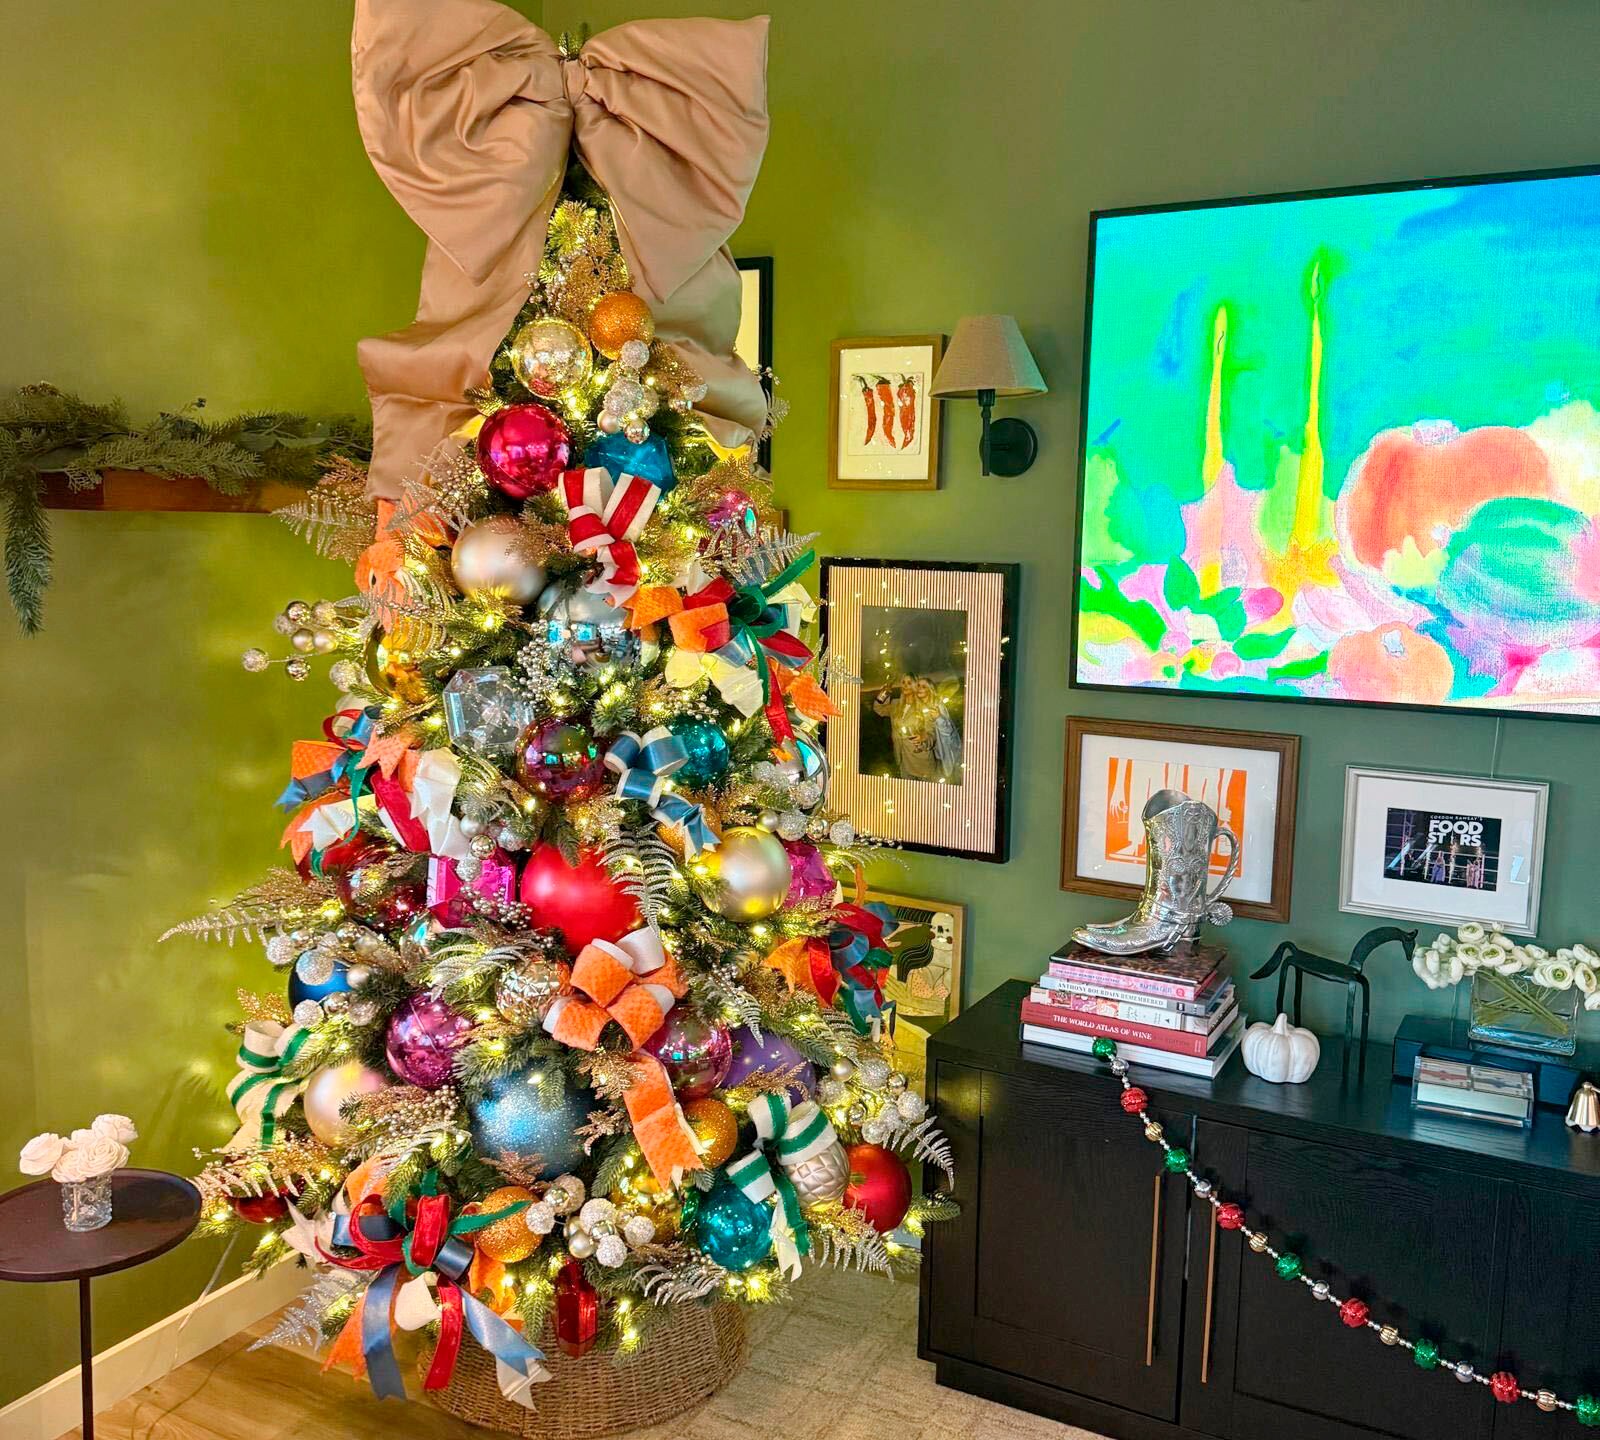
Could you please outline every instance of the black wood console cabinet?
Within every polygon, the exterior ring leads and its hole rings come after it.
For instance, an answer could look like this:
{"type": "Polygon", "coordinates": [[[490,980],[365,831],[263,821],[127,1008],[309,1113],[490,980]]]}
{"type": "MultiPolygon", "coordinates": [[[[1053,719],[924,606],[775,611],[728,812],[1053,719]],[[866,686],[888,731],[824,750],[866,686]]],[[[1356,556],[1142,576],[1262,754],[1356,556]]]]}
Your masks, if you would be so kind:
{"type": "MultiPolygon", "coordinates": [[[[1017,1012],[1026,984],[1009,982],[934,1036],[928,1051],[933,1102],[956,1153],[961,1218],[928,1229],[918,1344],[944,1384],[1125,1440],[1371,1440],[1556,1440],[1584,1432],[1570,1412],[1541,1414],[1531,1402],[1497,1405],[1486,1387],[1416,1368],[1407,1350],[1342,1326],[1332,1305],[1320,1305],[1215,1221],[1118,1106],[1118,1084],[1098,1061],[1020,1044],[1017,1012]]],[[[1411,1113],[1409,1086],[1389,1081],[1390,1055],[1375,1046],[1363,1082],[1342,1085],[1335,1055],[1303,1086],[1272,1086],[1249,1075],[1236,1058],[1214,1083],[1133,1067],[1167,1130],[1281,1248],[1305,1256],[1309,1274],[1370,1303],[1373,1319],[1434,1340],[1485,1373],[1508,1368],[1526,1389],[1600,1395],[1600,1137],[1568,1131],[1559,1112],[1542,1109],[1529,1132],[1411,1113]]]]}

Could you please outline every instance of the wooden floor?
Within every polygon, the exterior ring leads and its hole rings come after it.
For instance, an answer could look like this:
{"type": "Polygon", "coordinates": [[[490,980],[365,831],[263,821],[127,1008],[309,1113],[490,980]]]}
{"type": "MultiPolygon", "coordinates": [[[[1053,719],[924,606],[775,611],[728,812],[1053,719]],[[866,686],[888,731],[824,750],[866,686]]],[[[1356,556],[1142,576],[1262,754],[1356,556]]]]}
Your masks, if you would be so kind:
{"type": "MultiPolygon", "coordinates": [[[[756,1312],[751,1326],[752,1352],[744,1369],[699,1411],[637,1434],[638,1440],[762,1440],[778,1435],[787,1440],[934,1440],[1097,1440],[1085,1432],[935,1386],[932,1367],[915,1356],[916,1285],[819,1269],[803,1278],[795,1305],[756,1312]]],[[[481,1440],[485,1434],[414,1399],[408,1406],[376,1400],[346,1374],[323,1374],[313,1356],[276,1347],[249,1352],[250,1342],[273,1323],[269,1318],[97,1416],[98,1440],[481,1440]]]]}

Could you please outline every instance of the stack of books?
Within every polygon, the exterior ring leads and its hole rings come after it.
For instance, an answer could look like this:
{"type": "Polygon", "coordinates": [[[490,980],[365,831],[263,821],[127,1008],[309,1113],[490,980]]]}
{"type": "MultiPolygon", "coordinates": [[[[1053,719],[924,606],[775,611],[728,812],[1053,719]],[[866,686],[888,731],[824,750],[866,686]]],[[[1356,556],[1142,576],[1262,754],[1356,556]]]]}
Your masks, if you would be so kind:
{"type": "Polygon", "coordinates": [[[1215,946],[1198,946],[1169,954],[1153,953],[1122,957],[1106,955],[1070,941],[1052,956],[1047,971],[1022,1004],[1022,1039],[1026,1042],[1089,1054],[1096,1038],[1106,1036],[1118,1041],[1119,1054],[1132,1063],[1207,1078],[1216,1077],[1239,1045],[1245,1024],[1232,981],[1220,967],[1226,952],[1215,946]]]}

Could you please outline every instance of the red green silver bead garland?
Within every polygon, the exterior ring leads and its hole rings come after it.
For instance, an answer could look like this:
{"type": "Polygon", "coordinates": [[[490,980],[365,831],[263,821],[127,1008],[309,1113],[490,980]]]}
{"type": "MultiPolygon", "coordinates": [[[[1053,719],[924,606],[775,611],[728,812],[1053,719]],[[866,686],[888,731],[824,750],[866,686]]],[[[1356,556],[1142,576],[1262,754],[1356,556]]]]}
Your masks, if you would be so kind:
{"type": "Polygon", "coordinates": [[[1162,1124],[1150,1114],[1148,1094],[1128,1078],[1129,1063],[1117,1054],[1117,1043],[1106,1036],[1095,1039],[1091,1053],[1107,1063],[1122,1087],[1120,1106],[1125,1113],[1142,1121],[1144,1138],[1161,1147],[1167,1172],[1183,1175],[1196,1198],[1212,1206],[1219,1228],[1240,1233],[1253,1253],[1269,1256],[1280,1279],[1301,1282],[1316,1301],[1332,1305],[1345,1327],[1373,1331],[1384,1345],[1409,1350],[1415,1365],[1425,1371],[1448,1371],[1461,1383],[1477,1383],[1488,1388],[1496,1401],[1507,1405],[1527,1400],[1543,1412],[1570,1411],[1584,1427],[1600,1427],[1600,1399],[1586,1393],[1569,1402],[1548,1389],[1525,1390],[1511,1372],[1502,1370],[1485,1376],[1467,1362],[1445,1358],[1436,1342],[1425,1338],[1409,1339],[1394,1325],[1383,1325],[1371,1318],[1369,1305],[1356,1297],[1338,1297],[1326,1281],[1315,1280],[1305,1272],[1304,1262],[1300,1256],[1274,1248],[1266,1232],[1250,1228],[1242,1205],[1222,1198],[1213,1182],[1194,1171],[1188,1151],[1166,1139],[1162,1124]]]}

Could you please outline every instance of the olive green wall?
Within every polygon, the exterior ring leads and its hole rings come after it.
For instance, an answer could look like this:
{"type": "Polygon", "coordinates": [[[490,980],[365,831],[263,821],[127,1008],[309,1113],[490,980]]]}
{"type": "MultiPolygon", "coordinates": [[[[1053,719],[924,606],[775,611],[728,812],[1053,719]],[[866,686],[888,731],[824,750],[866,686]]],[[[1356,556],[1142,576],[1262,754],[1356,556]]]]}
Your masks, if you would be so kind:
{"type": "MultiPolygon", "coordinates": [[[[971,904],[969,1000],[1010,974],[1029,974],[1075,920],[1116,908],[1057,890],[1062,718],[1071,711],[1297,731],[1306,737],[1293,935],[1336,950],[1365,927],[1334,909],[1342,765],[1354,760],[1485,772],[1495,751],[1492,720],[1084,696],[1064,685],[1085,215],[1095,206],[1591,161],[1600,124],[1600,11],[1577,0],[1035,0],[1035,4],[932,0],[877,12],[842,0],[774,0],[772,149],[738,248],[777,256],[777,360],[794,414],[776,440],[777,476],[797,526],[821,529],[834,553],[1024,562],[1012,863],[1002,868],[915,855],[883,882],[971,904]],[[1027,478],[984,481],[975,466],[976,414],[962,405],[947,414],[944,489],[934,495],[864,496],[824,488],[827,342],[838,335],[951,329],[959,314],[991,309],[1017,314],[1055,391],[1022,411],[1039,427],[1044,454],[1027,478]]],[[[340,580],[267,519],[61,515],[47,634],[25,645],[0,623],[1,784],[8,820],[0,846],[0,1010],[14,1028],[0,1051],[0,1177],[28,1133],[125,1108],[146,1127],[138,1159],[181,1169],[228,1130],[220,1099],[235,986],[267,983],[257,956],[153,938],[271,863],[285,746],[315,722],[326,693],[237,669],[284,599],[333,589],[340,580]]],[[[422,245],[365,165],[347,99],[348,6],[318,1],[57,0],[9,7],[0,63],[0,384],[47,378],[96,396],[119,392],[138,414],[205,394],[213,406],[358,404],[353,340],[407,319],[422,245]]],[[[1559,838],[1587,825],[1600,791],[1591,774],[1596,732],[1575,724],[1508,722],[1500,771],[1554,780],[1544,934],[1593,939],[1585,849],[1559,838]]],[[[73,1363],[71,1296],[0,1286],[0,1404],[73,1363]]],[[[201,1244],[98,1287],[103,1346],[194,1298],[219,1252],[201,1244]]],[[[756,12],[716,0],[545,0],[549,28],[653,14],[756,12]]],[[[1380,983],[1379,1028],[1428,997],[1399,975],[1380,983]]],[[[1250,960],[1276,939],[1264,926],[1238,924],[1232,942],[1250,960]]]]}
{"type": "MultiPolygon", "coordinates": [[[[69,1129],[104,1109],[130,1112],[141,1127],[135,1162],[192,1173],[195,1147],[216,1146],[232,1131],[221,1089],[231,1069],[236,987],[276,985],[258,950],[155,940],[166,927],[231,894],[276,861],[281,818],[273,809],[293,737],[317,733],[327,687],[243,673],[237,657],[250,644],[274,645],[270,619],[290,597],[347,593],[348,580],[266,516],[57,515],[56,572],[42,637],[23,642],[0,610],[0,1017],[0,1190],[16,1182],[15,1149],[39,1128],[69,1129]]],[[[20,2],[4,6],[0,91],[0,387],[46,378],[99,399],[120,394],[139,417],[204,396],[215,413],[253,406],[355,409],[364,403],[353,343],[411,318],[423,243],[368,167],[353,120],[348,66],[350,6],[321,0],[153,0],[20,2]]],[[[0,1286],[0,1406],[76,1363],[71,1288],[0,1286]]],[[[96,1281],[97,1343],[101,1349],[195,1299],[218,1261],[219,1242],[195,1242],[141,1270],[96,1281]]]]}
{"type": "MultiPolygon", "coordinates": [[[[1496,748],[1494,719],[1074,692],[1066,679],[1087,212],[1095,208],[1600,161],[1600,95],[1590,79],[1600,52],[1600,11],[1588,0],[943,0],[879,9],[839,0],[547,0],[547,25],[606,27],[635,16],[771,14],[771,144],[735,253],[775,256],[776,366],[793,413],[775,437],[774,472],[795,528],[821,531],[824,551],[850,555],[1023,562],[1011,863],[1000,867],[915,854],[877,877],[886,887],[968,902],[969,1003],[1009,976],[1038,975],[1043,957],[1080,920],[1116,915],[1119,903],[1058,890],[1063,718],[1071,713],[1300,733],[1304,737],[1293,917],[1287,928],[1240,922],[1225,932],[1239,968],[1257,963],[1285,935],[1340,956],[1373,921],[1336,910],[1344,765],[1354,762],[1487,773],[1496,748]],[[1013,312],[1053,389],[1047,398],[1012,405],[1039,429],[1041,458],[1024,478],[983,479],[976,464],[976,404],[946,403],[943,488],[935,494],[872,495],[826,489],[828,344],[836,337],[952,330],[962,313],[1013,312]]],[[[1600,938],[1587,836],[1600,794],[1593,768],[1600,732],[1581,723],[1508,721],[1500,743],[1500,772],[1553,781],[1541,934],[1555,940],[1600,938]]],[[[1374,960],[1377,1033],[1387,1035],[1405,1012],[1440,1006],[1389,950],[1374,960]]],[[[1313,1016],[1319,1028],[1339,1028],[1343,1010],[1326,995],[1313,1016]]]]}

